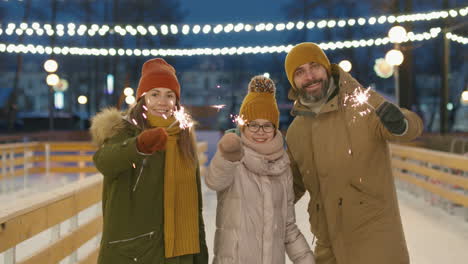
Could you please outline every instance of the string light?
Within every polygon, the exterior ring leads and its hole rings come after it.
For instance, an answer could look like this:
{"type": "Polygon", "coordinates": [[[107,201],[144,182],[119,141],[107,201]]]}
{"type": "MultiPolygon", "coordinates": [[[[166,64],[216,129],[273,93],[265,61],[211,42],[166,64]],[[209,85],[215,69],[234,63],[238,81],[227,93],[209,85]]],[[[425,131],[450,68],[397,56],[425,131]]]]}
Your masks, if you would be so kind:
{"type": "MultiPolygon", "coordinates": [[[[243,47],[245,46],[233,47],[210,48],[174,49],[116,49],[68,47],[53,47],[48,46],[25,44],[10,44],[0,43],[0,53],[10,53],[53,54],[64,55],[111,56],[176,56],[193,56],[210,55],[214,56],[223,55],[263,54],[272,53],[287,53],[292,49],[293,45],[267,46],[243,47]]],[[[331,50],[349,48],[367,47],[385,45],[391,43],[388,37],[383,38],[369,39],[351,40],[332,42],[320,43],[319,46],[324,50],[331,50]]],[[[409,32],[402,42],[411,42],[428,40],[437,37],[441,32],[441,28],[431,28],[430,31],[416,34],[413,32],[409,32]]],[[[467,38],[461,37],[450,33],[447,37],[452,40],[465,44],[467,43],[467,38]]]]}
{"type": "Polygon", "coordinates": [[[54,35],[63,36],[73,36],[77,34],[82,37],[86,33],[90,36],[104,36],[108,34],[118,34],[122,36],[133,35],[131,36],[140,35],[145,36],[149,33],[154,36],[160,34],[164,35],[191,34],[208,33],[218,34],[223,32],[227,34],[235,33],[244,31],[249,32],[253,30],[257,32],[264,31],[268,31],[301,30],[305,28],[310,29],[316,27],[320,29],[328,28],[361,26],[367,25],[372,26],[386,23],[390,24],[407,22],[426,21],[459,17],[465,17],[468,13],[468,7],[464,7],[458,9],[444,10],[421,13],[404,14],[400,15],[376,16],[342,19],[338,20],[332,19],[324,19],[316,21],[276,22],[265,22],[256,24],[230,23],[223,24],[187,25],[189,24],[179,25],[173,24],[168,26],[163,24],[159,25],[117,25],[111,26],[106,24],[100,25],[94,24],[89,28],[85,24],[77,25],[73,23],[68,23],[66,27],[62,24],[57,24],[54,29],[50,24],[41,25],[39,22],[34,22],[29,25],[23,22],[18,24],[13,23],[9,23],[0,27],[0,36],[3,30],[8,36],[14,34],[21,35],[25,31],[31,35],[35,34],[39,36],[45,32],[50,36],[54,35]]]}
{"type": "Polygon", "coordinates": [[[464,45],[468,44],[468,37],[466,37],[460,36],[449,32],[445,34],[447,35],[446,36],[449,40],[460,43],[460,44],[464,44],[464,45]]]}

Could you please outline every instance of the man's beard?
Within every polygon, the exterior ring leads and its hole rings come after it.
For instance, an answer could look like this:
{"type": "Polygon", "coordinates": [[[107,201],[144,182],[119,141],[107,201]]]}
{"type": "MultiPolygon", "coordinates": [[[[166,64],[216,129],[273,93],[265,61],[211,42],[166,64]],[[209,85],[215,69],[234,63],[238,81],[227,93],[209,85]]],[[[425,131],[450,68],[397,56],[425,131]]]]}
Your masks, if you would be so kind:
{"type": "Polygon", "coordinates": [[[300,90],[300,94],[299,94],[303,101],[307,103],[314,103],[319,101],[323,99],[327,94],[329,87],[329,81],[330,80],[327,79],[323,80],[319,80],[320,83],[321,81],[321,86],[320,90],[318,94],[308,94],[304,88],[317,82],[317,81],[313,81],[309,82],[302,86],[300,90]]]}

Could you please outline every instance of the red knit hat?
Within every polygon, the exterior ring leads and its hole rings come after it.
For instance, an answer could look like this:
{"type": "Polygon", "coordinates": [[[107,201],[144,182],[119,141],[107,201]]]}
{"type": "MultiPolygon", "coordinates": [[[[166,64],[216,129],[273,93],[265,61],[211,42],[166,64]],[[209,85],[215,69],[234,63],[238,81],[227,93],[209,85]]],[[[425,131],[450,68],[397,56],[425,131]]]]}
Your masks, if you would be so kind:
{"type": "Polygon", "coordinates": [[[176,74],[174,67],[167,63],[164,59],[160,58],[155,58],[147,61],[143,64],[141,77],[139,83],[137,90],[137,101],[145,93],[154,88],[161,87],[171,89],[175,93],[178,100],[180,99],[180,86],[176,74]]]}

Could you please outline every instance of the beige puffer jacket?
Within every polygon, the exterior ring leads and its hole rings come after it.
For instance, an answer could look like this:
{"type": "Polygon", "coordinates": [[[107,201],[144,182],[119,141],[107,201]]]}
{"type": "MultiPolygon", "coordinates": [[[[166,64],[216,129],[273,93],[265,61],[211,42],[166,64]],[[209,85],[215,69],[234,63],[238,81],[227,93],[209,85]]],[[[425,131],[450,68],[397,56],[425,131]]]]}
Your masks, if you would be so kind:
{"type": "Polygon", "coordinates": [[[242,135],[242,142],[244,150],[244,156],[241,161],[231,162],[223,158],[219,151],[214,156],[209,167],[205,180],[208,187],[216,191],[218,199],[216,222],[216,231],[214,245],[214,264],[285,264],[285,252],[295,264],[311,264],[315,263],[312,253],[305,239],[295,223],[293,180],[289,164],[289,158],[283,147],[283,139],[281,133],[277,132],[269,147],[255,150],[256,144],[250,142],[242,135]]]}

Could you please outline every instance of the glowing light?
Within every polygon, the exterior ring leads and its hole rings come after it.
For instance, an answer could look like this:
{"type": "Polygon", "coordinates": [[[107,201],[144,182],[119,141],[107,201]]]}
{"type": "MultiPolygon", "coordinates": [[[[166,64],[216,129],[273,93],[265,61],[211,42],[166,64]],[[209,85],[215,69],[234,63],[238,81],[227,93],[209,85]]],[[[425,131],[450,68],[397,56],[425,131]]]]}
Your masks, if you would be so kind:
{"type": "Polygon", "coordinates": [[[134,90],[130,87],[126,87],[123,92],[125,96],[132,96],[134,94],[134,90]]]}
{"type": "MultiPolygon", "coordinates": [[[[371,105],[368,102],[370,95],[369,93],[370,87],[364,90],[360,87],[358,87],[352,92],[354,93],[345,95],[344,102],[344,104],[346,107],[349,101],[351,107],[355,108],[360,116],[363,116],[371,112],[371,109],[374,110],[376,109],[371,105]],[[359,108],[364,105],[371,107],[363,110],[359,110],[359,108]]],[[[354,122],[356,117],[353,117],[354,122]]]]}
{"type": "Polygon", "coordinates": [[[77,99],[78,103],[83,105],[87,103],[88,100],[86,96],[82,95],[80,95],[77,99]]]}
{"type": "Polygon", "coordinates": [[[406,29],[401,26],[393,26],[389,31],[388,36],[391,42],[394,43],[399,43],[403,42],[405,37],[406,37],[407,33],[406,29]]]}
{"type": "Polygon", "coordinates": [[[403,53],[399,50],[395,49],[391,49],[393,50],[388,51],[385,56],[385,59],[390,65],[395,66],[400,66],[404,59],[403,53]]]}
{"type": "Polygon", "coordinates": [[[126,96],[125,101],[128,105],[131,105],[135,103],[135,97],[132,95],[128,96],[126,96]]]}
{"type": "Polygon", "coordinates": [[[241,126],[245,125],[247,121],[243,119],[243,118],[242,114],[241,116],[237,115],[232,115],[231,113],[230,117],[232,118],[232,122],[237,124],[237,125],[241,126]]]}
{"type": "Polygon", "coordinates": [[[349,72],[352,68],[352,66],[351,62],[347,60],[344,60],[340,62],[339,65],[345,72],[349,72]]]}
{"type": "Polygon", "coordinates": [[[468,91],[463,91],[461,97],[461,103],[465,105],[468,105],[468,91]]]}
{"type": "Polygon", "coordinates": [[[56,74],[49,74],[46,79],[46,83],[51,86],[54,86],[58,84],[60,80],[58,75],[56,74]]]}
{"type": "Polygon", "coordinates": [[[214,105],[210,106],[212,107],[216,109],[217,109],[218,112],[227,105],[223,104],[219,104],[221,105],[214,105]]]}
{"type": "Polygon", "coordinates": [[[384,58],[380,58],[375,61],[374,70],[379,77],[384,78],[388,78],[392,76],[393,74],[394,69],[392,65],[388,64],[388,63],[384,58]]]}
{"type": "Polygon", "coordinates": [[[53,72],[57,71],[58,67],[58,63],[54,60],[52,59],[48,59],[50,60],[45,61],[44,65],[43,65],[45,70],[48,72],[53,72]]]}
{"type": "Polygon", "coordinates": [[[180,110],[178,110],[174,111],[174,116],[176,120],[176,121],[171,124],[168,128],[168,129],[178,122],[181,129],[191,128],[194,124],[193,121],[188,113],[186,113],[184,107],[181,107],[180,110]]]}

